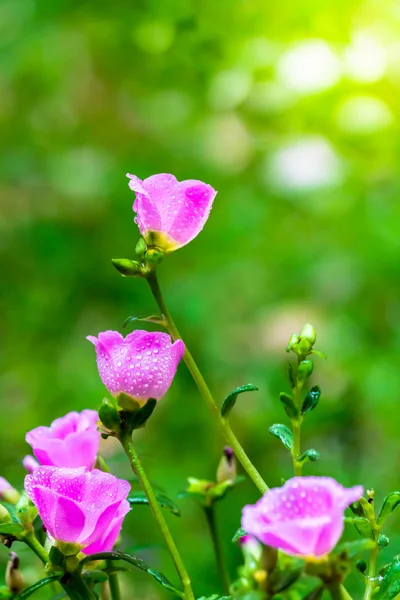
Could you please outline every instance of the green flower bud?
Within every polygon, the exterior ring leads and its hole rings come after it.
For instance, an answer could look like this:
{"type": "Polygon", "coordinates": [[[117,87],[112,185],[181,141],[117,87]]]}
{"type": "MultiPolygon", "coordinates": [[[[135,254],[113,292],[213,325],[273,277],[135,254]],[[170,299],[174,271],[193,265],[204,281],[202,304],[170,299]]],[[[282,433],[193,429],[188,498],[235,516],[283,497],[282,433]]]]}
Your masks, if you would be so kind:
{"type": "Polygon", "coordinates": [[[12,521],[11,515],[10,514],[6,508],[1,504],[0,505],[0,524],[8,523],[12,521]]]}
{"type": "Polygon", "coordinates": [[[301,339],[297,346],[296,351],[297,355],[306,355],[311,351],[312,347],[311,343],[306,339],[301,339]]]}
{"type": "Polygon", "coordinates": [[[141,259],[143,258],[145,254],[147,249],[147,245],[144,239],[141,237],[137,243],[135,249],[136,254],[140,260],[141,259]]]}
{"type": "Polygon", "coordinates": [[[162,260],[164,256],[163,252],[157,249],[153,248],[148,248],[146,254],[145,258],[147,263],[151,265],[155,265],[159,264],[162,260]]]}
{"type": "Polygon", "coordinates": [[[112,259],[112,263],[115,268],[124,276],[128,277],[141,276],[142,274],[142,267],[137,261],[133,261],[129,259],[112,259]]]}
{"type": "Polygon", "coordinates": [[[303,381],[310,376],[313,370],[313,362],[310,360],[303,360],[298,366],[298,373],[297,373],[299,381],[303,381]]]}
{"type": "Polygon", "coordinates": [[[299,337],[297,334],[292,334],[289,340],[288,344],[286,348],[286,352],[290,352],[291,349],[297,344],[298,344],[300,338],[299,337]]]}
{"type": "Polygon", "coordinates": [[[310,324],[304,324],[302,328],[300,334],[300,339],[303,340],[307,340],[311,345],[312,346],[315,344],[317,335],[316,336],[316,331],[314,327],[310,324]]]}
{"type": "Polygon", "coordinates": [[[119,413],[112,401],[106,398],[103,400],[99,410],[99,417],[102,424],[109,430],[113,432],[119,432],[120,428],[121,421],[119,413]]]}
{"type": "Polygon", "coordinates": [[[224,448],[223,455],[219,463],[217,470],[216,478],[218,483],[229,481],[234,482],[236,478],[236,459],[232,449],[228,446],[224,448]]]}

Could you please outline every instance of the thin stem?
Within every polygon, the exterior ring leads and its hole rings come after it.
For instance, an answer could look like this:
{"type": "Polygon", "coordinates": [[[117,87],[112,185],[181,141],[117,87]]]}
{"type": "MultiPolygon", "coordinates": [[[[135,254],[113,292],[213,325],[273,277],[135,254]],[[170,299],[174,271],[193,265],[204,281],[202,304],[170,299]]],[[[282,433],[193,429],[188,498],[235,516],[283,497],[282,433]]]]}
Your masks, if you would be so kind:
{"type": "Polygon", "coordinates": [[[204,507],[205,514],[209,528],[215,554],[219,576],[222,584],[224,593],[229,594],[230,580],[229,575],[224,557],[222,546],[216,523],[215,507],[213,505],[204,507]]]}
{"type": "Polygon", "coordinates": [[[374,579],[376,572],[376,567],[377,559],[379,552],[379,548],[377,544],[371,549],[370,554],[369,568],[366,587],[364,596],[364,600],[369,600],[372,598],[372,594],[375,587],[375,583],[374,579]]]}
{"type": "Polygon", "coordinates": [[[32,532],[24,536],[23,540],[33,551],[39,558],[45,564],[49,562],[49,558],[48,554],[45,549],[40,543],[32,532]]]}
{"type": "MultiPolygon", "coordinates": [[[[232,448],[237,458],[256,486],[263,495],[269,488],[261,476],[248,457],[240,443],[233,432],[227,420],[222,415],[199,369],[187,347],[185,348],[184,360],[198,388],[201,395],[221,429],[228,443],[232,448]]],[[[167,327],[171,335],[175,340],[182,338],[166,306],[157,278],[155,270],[148,275],[147,280],[151,290],[160,310],[166,321],[167,327]]]]}
{"type": "Polygon", "coordinates": [[[144,470],[129,433],[122,433],[119,439],[130,462],[132,470],[139,480],[142,488],[145,493],[154,516],[174,563],[183,587],[185,600],[194,600],[194,595],[191,586],[190,579],[163,515],[153,490],[144,470]]]}
{"type": "Polygon", "coordinates": [[[329,586],[328,587],[332,600],[352,600],[352,598],[343,585],[337,584],[333,584],[329,586]]]}
{"type": "MultiPolygon", "coordinates": [[[[120,588],[118,578],[118,574],[115,572],[110,572],[108,575],[108,579],[111,598],[113,600],[121,600],[120,588]]],[[[107,567],[112,569],[113,568],[112,561],[106,561],[106,563],[107,567]]]]}
{"type": "Polygon", "coordinates": [[[69,594],[72,587],[74,598],[76,591],[83,600],[97,600],[96,596],[92,591],[86,584],[82,577],[81,573],[78,569],[69,574],[71,578],[68,584],[64,584],[65,591],[69,594]]]}
{"type": "Polygon", "coordinates": [[[303,466],[302,462],[299,462],[298,459],[301,454],[301,429],[303,418],[300,412],[301,410],[301,394],[303,386],[303,381],[296,380],[296,385],[294,389],[294,402],[298,411],[298,416],[292,420],[293,434],[293,446],[291,452],[293,464],[293,470],[295,476],[301,476],[303,466]]]}

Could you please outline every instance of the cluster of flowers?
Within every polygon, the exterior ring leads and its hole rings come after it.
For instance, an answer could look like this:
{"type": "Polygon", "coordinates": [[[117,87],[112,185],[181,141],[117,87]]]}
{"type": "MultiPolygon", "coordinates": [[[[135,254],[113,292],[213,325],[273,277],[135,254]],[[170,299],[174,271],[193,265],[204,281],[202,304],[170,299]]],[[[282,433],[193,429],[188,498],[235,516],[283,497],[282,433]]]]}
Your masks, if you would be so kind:
{"type": "MultiPolygon", "coordinates": [[[[48,534],[54,541],[77,544],[85,554],[111,550],[119,535],[124,518],[130,509],[127,499],[130,489],[130,484],[96,468],[100,439],[98,428],[98,413],[92,410],[85,410],[80,414],[73,412],[53,422],[50,427],[39,427],[27,433],[26,440],[32,447],[35,458],[29,456],[24,459],[24,465],[29,472],[25,480],[26,493],[36,507],[48,534]]],[[[331,551],[342,534],[344,509],[363,495],[362,487],[346,489],[334,480],[326,477],[295,477],[280,488],[268,490],[256,504],[243,509],[242,526],[247,533],[255,537],[263,543],[293,555],[322,555],[331,551]]],[[[170,386],[186,349],[182,340],[172,341],[168,334],[158,332],[152,333],[137,330],[125,337],[115,331],[107,331],[89,339],[95,346],[99,374],[108,391],[116,398],[122,393],[143,405],[149,398],[162,399],[170,386]]],[[[199,181],[178,182],[172,175],[157,175],[142,181],[130,174],[130,189],[136,192],[135,210],[140,231],[145,240],[153,243],[165,253],[185,245],[199,233],[208,217],[216,191],[199,181]]],[[[12,487],[4,480],[0,480],[0,496],[5,498],[12,487]]]]}

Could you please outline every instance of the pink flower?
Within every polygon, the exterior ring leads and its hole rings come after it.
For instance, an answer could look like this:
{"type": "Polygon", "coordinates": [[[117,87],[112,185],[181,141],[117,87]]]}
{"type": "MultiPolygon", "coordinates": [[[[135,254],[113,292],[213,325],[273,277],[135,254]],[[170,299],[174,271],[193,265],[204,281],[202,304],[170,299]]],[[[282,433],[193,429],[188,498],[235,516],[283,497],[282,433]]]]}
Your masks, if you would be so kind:
{"type": "Polygon", "coordinates": [[[148,244],[159,247],[165,252],[170,252],[185,245],[195,238],[202,229],[208,217],[217,192],[209,185],[197,180],[186,180],[179,183],[174,176],[169,174],[160,174],[154,175],[142,181],[134,175],[128,174],[130,189],[136,193],[136,199],[132,208],[137,214],[137,221],[140,232],[148,244]]]}
{"type": "Polygon", "coordinates": [[[90,335],[86,338],[95,345],[97,357],[97,363],[100,376],[104,384],[115,397],[122,392],[141,402],[146,401],[150,398],[160,399],[166,393],[172,382],[179,362],[184,354],[185,346],[181,339],[172,343],[169,334],[158,332],[150,333],[146,331],[136,330],[124,337],[116,331],[107,331],[99,334],[97,338],[90,335]]]}
{"type": "Polygon", "coordinates": [[[108,550],[112,548],[118,535],[123,518],[130,509],[126,498],[130,490],[129,482],[118,479],[112,475],[95,469],[91,471],[85,467],[77,468],[60,468],[52,466],[39,466],[31,475],[27,475],[25,479],[25,491],[37,508],[44,525],[49,534],[58,542],[78,544],[81,548],[91,548],[91,553],[99,548],[108,550]]]}
{"type": "Polygon", "coordinates": [[[39,426],[26,434],[26,442],[31,445],[35,456],[40,464],[61,467],[82,467],[93,468],[95,464],[100,442],[100,434],[97,430],[96,424],[99,419],[96,411],[86,409],[80,413],[71,412],[64,416],[55,420],[49,427],[39,426]]]}
{"type": "Polygon", "coordinates": [[[331,552],[341,536],[343,529],[343,513],[345,508],[362,496],[364,490],[360,485],[347,489],[343,487],[333,479],[328,477],[294,477],[285,483],[282,487],[269,490],[264,495],[255,505],[244,506],[242,517],[242,526],[249,534],[253,535],[265,544],[281,550],[292,555],[310,555],[319,556],[331,552]]]}
{"type": "Polygon", "coordinates": [[[28,473],[32,473],[39,465],[35,458],[30,455],[26,455],[22,461],[22,464],[25,469],[28,473]]]}

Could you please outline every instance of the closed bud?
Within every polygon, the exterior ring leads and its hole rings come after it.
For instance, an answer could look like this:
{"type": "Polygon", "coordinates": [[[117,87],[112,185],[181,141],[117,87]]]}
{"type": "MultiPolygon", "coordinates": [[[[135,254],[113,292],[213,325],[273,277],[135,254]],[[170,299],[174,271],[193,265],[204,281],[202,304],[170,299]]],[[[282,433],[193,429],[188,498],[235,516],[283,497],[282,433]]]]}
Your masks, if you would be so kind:
{"type": "Polygon", "coordinates": [[[296,351],[298,355],[302,355],[304,356],[310,353],[312,346],[308,339],[301,339],[300,340],[297,346],[296,351]]]}
{"type": "Polygon", "coordinates": [[[232,449],[228,446],[224,448],[223,455],[219,463],[217,470],[216,478],[218,483],[229,481],[234,482],[236,478],[236,459],[232,449]]]}
{"type": "Polygon", "coordinates": [[[137,243],[135,249],[136,254],[140,260],[141,259],[143,258],[145,254],[147,249],[147,245],[144,239],[141,237],[137,243]]]}
{"type": "Polygon", "coordinates": [[[11,516],[7,509],[1,504],[0,505],[0,524],[3,524],[11,522],[12,520],[11,516]]]}
{"type": "Polygon", "coordinates": [[[316,331],[314,327],[310,324],[304,324],[302,328],[300,334],[300,339],[303,340],[307,340],[311,345],[312,346],[315,344],[317,335],[316,336],[316,331]]]}
{"type": "Polygon", "coordinates": [[[299,337],[297,334],[292,334],[289,340],[288,344],[286,348],[286,352],[290,352],[291,349],[297,344],[298,344],[300,338],[299,337]]]}
{"type": "Polygon", "coordinates": [[[115,268],[124,276],[129,277],[139,276],[142,274],[142,270],[141,266],[137,261],[133,261],[129,259],[112,259],[112,263],[115,268]]]}
{"type": "Polygon", "coordinates": [[[10,591],[14,595],[19,594],[22,590],[24,586],[23,578],[19,570],[19,558],[15,552],[10,552],[10,559],[7,565],[6,572],[6,584],[10,591]]]}
{"type": "Polygon", "coordinates": [[[106,398],[103,400],[99,410],[99,418],[102,424],[109,430],[113,432],[119,432],[120,428],[121,421],[119,413],[116,408],[112,401],[106,398]]]}
{"type": "Polygon", "coordinates": [[[313,370],[313,362],[310,360],[303,360],[298,366],[298,380],[303,381],[310,376],[313,370]]]}
{"type": "Polygon", "coordinates": [[[163,252],[157,249],[153,248],[149,248],[146,253],[145,260],[146,258],[146,263],[147,263],[151,265],[156,265],[160,263],[164,256],[163,252]]]}

